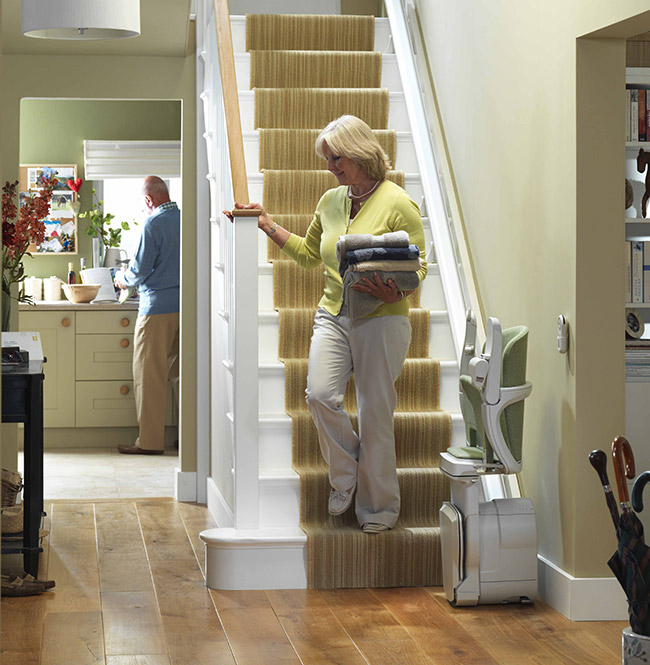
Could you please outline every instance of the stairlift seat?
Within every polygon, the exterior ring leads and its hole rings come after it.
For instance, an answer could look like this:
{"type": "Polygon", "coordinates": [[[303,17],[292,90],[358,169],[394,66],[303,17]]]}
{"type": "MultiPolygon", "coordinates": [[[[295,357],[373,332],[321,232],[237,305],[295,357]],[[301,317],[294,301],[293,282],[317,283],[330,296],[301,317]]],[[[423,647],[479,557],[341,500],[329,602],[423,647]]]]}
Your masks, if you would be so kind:
{"type": "Polygon", "coordinates": [[[450,479],[451,501],[443,504],[440,513],[444,586],[447,598],[453,605],[475,605],[481,603],[517,602],[535,597],[537,592],[537,544],[534,508],[530,499],[503,497],[485,501],[486,490],[481,480],[487,475],[518,473],[522,467],[523,400],[532,392],[532,385],[526,381],[527,328],[519,326],[502,331],[498,320],[489,318],[486,343],[480,356],[475,357],[476,324],[473,314],[469,311],[463,355],[461,359],[460,398],[466,429],[467,446],[450,448],[440,456],[440,468],[450,479]]]}

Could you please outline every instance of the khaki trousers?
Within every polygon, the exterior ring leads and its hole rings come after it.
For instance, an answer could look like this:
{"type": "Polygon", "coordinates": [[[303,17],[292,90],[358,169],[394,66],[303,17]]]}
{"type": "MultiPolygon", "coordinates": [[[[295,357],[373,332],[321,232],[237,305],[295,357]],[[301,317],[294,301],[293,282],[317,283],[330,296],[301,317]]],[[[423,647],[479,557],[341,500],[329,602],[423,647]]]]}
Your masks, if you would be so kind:
{"type": "Polygon", "coordinates": [[[174,393],[178,396],[179,370],[179,313],[138,316],[135,327],[133,364],[134,392],[139,429],[139,435],[136,441],[138,447],[151,450],[164,450],[164,439],[168,380],[172,382],[174,393]]]}
{"type": "Polygon", "coordinates": [[[373,522],[393,527],[399,515],[400,497],[396,466],[393,414],[397,401],[395,385],[407,354],[411,338],[411,327],[408,317],[399,315],[378,317],[351,321],[344,315],[335,317],[320,308],[315,317],[309,357],[306,400],[318,432],[321,451],[329,467],[330,484],[336,490],[345,491],[356,485],[355,509],[359,524],[373,522]],[[354,373],[360,434],[355,433],[344,407],[344,394],[350,374],[354,373]]]}

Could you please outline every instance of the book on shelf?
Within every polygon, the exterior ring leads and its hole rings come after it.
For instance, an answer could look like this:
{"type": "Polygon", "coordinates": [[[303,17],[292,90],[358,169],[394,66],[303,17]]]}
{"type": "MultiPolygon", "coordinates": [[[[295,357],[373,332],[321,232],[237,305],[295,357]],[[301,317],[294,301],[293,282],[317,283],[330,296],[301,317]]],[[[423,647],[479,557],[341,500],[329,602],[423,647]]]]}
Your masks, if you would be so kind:
{"type": "Polygon", "coordinates": [[[632,241],[631,257],[632,289],[632,294],[631,303],[643,303],[643,273],[644,259],[643,257],[644,243],[640,241],[632,241]]]}
{"type": "Polygon", "coordinates": [[[643,142],[650,141],[650,90],[643,88],[627,87],[626,92],[626,142],[643,142]]]}
{"type": "Polygon", "coordinates": [[[646,90],[642,89],[639,89],[638,94],[638,141],[646,141],[646,90]]]}
{"type": "Polygon", "coordinates": [[[650,241],[644,241],[643,244],[643,303],[650,303],[650,241]]]}
{"type": "Polygon", "coordinates": [[[631,241],[625,241],[626,251],[626,293],[625,302],[632,302],[632,278],[631,255],[631,241]]]}
{"type": "Polygon", "coordinates": [[[631,91],[629,88],[625,90],[626,96],[626,142],[631,142],[631,91]]]}

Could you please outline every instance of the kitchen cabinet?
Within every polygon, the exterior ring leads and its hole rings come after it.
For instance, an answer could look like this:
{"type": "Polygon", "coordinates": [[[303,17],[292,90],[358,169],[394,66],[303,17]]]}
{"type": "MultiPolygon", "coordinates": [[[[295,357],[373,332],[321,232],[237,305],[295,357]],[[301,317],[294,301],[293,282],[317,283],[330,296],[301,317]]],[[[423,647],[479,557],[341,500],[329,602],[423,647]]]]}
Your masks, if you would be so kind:
{"type": "MultiPolygon", "coordinates": [[[[44,427],[51,428],[137,427],[137,422],[133,392],[132,360],[133,356],[133,334],[138,311],[132,309],[99,310],[92,305],[70,306],[63,303],[51,307],[56,311],[44,311],[38,308],[20,311],[20,330],[40,332],[46,362],[44,366],[44,427]]],[[[171,387],[168,391],[166,425],[175,424],[171,387]]]]}
{"type": "Polygon", "coordinates": [[[75,312],[63,311],[19,311],[20,329],[24,331],[36,331],[40,333],[44,356],[48,359],[43,368],[45,377],[44,386],[44,427],[75,427],[75,312]]]}

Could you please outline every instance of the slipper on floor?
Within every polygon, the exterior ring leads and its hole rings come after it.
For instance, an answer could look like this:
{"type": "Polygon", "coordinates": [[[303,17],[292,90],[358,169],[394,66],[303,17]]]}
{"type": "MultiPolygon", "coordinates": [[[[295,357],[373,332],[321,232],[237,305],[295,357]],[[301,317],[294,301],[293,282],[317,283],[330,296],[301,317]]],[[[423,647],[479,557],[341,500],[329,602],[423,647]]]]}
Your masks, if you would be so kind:
{"type": "Polygon", "coordinates": [[[8,597],[12,597],[38,595],[44,592],[45,588],[43,584],[39,582],[34,582],[28,581],[16,575],[0,575],[0,595],[8,597]]]}

